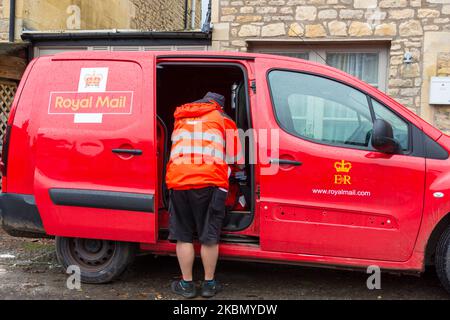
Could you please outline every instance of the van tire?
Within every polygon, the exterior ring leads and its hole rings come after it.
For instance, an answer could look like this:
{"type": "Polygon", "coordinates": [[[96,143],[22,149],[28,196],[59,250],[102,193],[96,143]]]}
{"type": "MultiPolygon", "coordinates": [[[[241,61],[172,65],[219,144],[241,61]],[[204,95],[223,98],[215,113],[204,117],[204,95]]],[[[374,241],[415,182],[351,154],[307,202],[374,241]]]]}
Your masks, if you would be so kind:
{"type": "Polygon", "coordinates": [[[438,277],[441,283],[448,293],[450,293],[450,226],[448,226],[441,236],[438,243],[436,248],[435,261],[435,266],[438,277]]]}
{"type": "Polygon", "coordinates": [[[99,284],[111,282],[122,274],[133,261],[137,251],[137,245],[132,243],[113,241],[75,238],[56,237],[56,252],[58,260],[66,270],[70,265],[75,265],[80,267],[81,275],[81,282],[91,284],[99,284]]]}

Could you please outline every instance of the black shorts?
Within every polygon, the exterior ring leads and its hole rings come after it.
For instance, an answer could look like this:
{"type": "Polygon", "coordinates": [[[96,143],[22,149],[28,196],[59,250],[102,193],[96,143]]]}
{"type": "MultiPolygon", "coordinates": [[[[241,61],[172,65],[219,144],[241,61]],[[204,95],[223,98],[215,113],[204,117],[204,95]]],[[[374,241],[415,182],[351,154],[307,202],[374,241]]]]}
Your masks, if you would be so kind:
{"type": "Polygon", "coordinates": [[[219,242],[221,230],[225,213],[225,204],[227,192],[217,187],[205,187],[207,188],[183,190],[170,190],[169,211],[169,240],[192,243],[195,232],[201,244],[216,244],[219,242]]]}

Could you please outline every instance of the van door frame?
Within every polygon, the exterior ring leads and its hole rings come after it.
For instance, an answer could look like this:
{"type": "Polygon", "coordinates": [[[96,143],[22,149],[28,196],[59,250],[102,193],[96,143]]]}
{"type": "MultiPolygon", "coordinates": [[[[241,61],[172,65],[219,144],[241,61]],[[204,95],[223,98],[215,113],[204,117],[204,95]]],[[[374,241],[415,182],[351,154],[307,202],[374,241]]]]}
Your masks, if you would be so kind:
{"type": "MultiPolygon", "coordinates": [[[[173,56],[156,56],[156,68],[160,65],[194,66],[231,66],[239,68],[242,72],[244,78],[244,82],[246,94],[246,106],[247,120],[249,129],[253,128],[253,124],[251,110],[249,89],[250,91],[248,72],[247,67],[234,61],[233,62],[225,61],[216,62],[186,61],[183,60],[193,58],[190,56],[180,56],[177,55],[173,56]]],[[[250,181],[251,193],[252,194],[251,201],[250,210],[252,217],[252,219],[248,225],[242,228],[233,230],[233,232],[237,232],[242,231],[250,227],[254,222],[256,210],[256,197],[255,168],[255,164],[249,164],[251,177],[250,181]]],[[[233,57],[201,56],[192,56],[195,58],[201,58],[216,59],[220,58],[229,59],[233,59],[233,57]]],[[[255,141],[250,139],[249,147],[253,148],[255,153],[255,141]]],[[[158,90],[156,88],[156,98],[158,94],[158,90]]],[[[244,59],[243,60],[255,60],[253,59],[244,59]]],[[[156,113],[158,111],[156,105],[156,113]]],[[[156,81],[158,81],[157,76],[156,77],[156,81]]],[[[241,57],[236,58],[240,59],[241,57]]]]}

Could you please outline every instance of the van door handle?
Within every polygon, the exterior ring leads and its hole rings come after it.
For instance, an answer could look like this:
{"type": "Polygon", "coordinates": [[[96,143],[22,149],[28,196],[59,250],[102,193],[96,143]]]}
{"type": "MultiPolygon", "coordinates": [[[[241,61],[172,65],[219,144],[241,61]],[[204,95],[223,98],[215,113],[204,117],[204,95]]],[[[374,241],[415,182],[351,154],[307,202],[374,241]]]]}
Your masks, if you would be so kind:
{"type": "Polygon", "coordinates": [[[139,156],[143,154],[142,150],[136,149],[112,149],[112,152],[118,154],[128,154],[135,155],[139,156]]]}
{"type": "Polygon", "coordinates": [[[270,159],[270,163],[273,164],[287,165],[294,166],[301,166],[302,164],[302,162],[297,161],[293,160],[283,159],[270,159]]]}

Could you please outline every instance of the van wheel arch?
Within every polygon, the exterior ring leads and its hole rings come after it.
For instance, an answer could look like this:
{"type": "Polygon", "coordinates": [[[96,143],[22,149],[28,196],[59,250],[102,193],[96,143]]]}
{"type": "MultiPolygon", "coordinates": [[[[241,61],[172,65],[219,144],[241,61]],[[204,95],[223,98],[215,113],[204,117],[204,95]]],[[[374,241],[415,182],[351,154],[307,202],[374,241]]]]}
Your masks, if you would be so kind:
{"type": "Polygon", "coordinates": [[[428,240],[425,251],[425,258],[424,260],[425,266],[430,266],[434,265],[435,259],[435,255],[438,243],[442,235],[445,231],[450,225],[450,212],[443,217],[435,227],[432,232],[428,240]]]}
{"type": "Polygon", "coordinates": [[[437,245],[435,257],[435,266],[437,275],[442,285],[449,294],[450,292],[450,226],[448,226],[443,233],[440,238],[437,245]]]}

